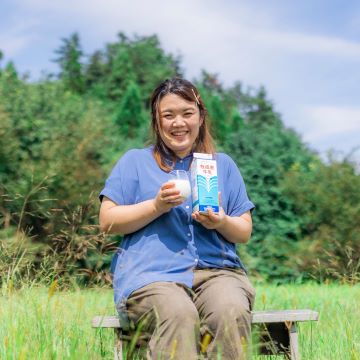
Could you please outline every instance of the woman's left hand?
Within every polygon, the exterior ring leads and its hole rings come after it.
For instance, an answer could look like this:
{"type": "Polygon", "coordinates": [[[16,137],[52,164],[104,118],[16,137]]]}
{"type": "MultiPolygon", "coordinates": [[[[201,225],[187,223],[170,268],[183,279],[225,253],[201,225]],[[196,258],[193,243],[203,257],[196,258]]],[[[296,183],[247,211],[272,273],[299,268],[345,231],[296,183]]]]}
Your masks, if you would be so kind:
{"type": "Polygon", "coordinates": [[[219,213],[217,214],[211,209],[207,209],[207,214],[202,214],[198,211],[197,211],[192,214],[192,218],[204,226],[205,228],[210,229],[216,229],[220,227],[224,224],[226,219],[226,215],[222,207],[219,208],[219,213]]]}
{"type": "Polygon", "coordinates": [[[221,206],[221,194],[219,191],[218,195],[219,205],[219,213],[217,214],[211,209],[207,209],[207,214],[202,214],[198,211],[197,211],[192,214],[192,218],[203,225],[205,228],[210,229],[217,229],[223,225],[225,225],[224,224],[226,220],[226,215],[222,207],[221,206]]]}

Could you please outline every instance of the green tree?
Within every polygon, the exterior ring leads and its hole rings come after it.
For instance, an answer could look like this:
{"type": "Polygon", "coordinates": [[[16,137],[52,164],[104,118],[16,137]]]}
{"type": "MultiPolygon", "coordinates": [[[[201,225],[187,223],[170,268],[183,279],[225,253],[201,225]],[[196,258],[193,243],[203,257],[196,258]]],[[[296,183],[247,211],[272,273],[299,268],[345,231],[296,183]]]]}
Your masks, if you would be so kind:
{"type": "Polygon", "coordinates": [[[83,53],[81,48],[79,35],[76,33],[72,33],[69,38],[62,38],[62,45],[54,52],[59,56],[55,60],[59,65],[61,70],[59,76],[64,82],[66,88],[74,92],[78,93],[82,93],[84,90],[84,78],[81,60],[83,53]]]}
{"type": "Polygon", "coordinates": [[[213,95],[206,99],[206,104],[209,116],[211,123],[211,127],[215,136],[215,138],[219,143],[223,143],[228,135],[229,129],[229,118],[225,108],[222,103],[221,99],[217,95],[213,95]]]}
{"type": "Polygon", "coordinates": [[[0,77],[1,75],[1,63],[3,59],[4,55],[2,51],[0,49],[0,77]]]}
{"type": "Polygon", "coordinates": [[[132,62],[128,50],[123,46],[117,47],[117,52],[115,56],[110,63],[110,69],[109,74],[106,80],[107,94],[108,98],[114,101],[118,102],[123,96],[129,84],[135,81],[134,67],[132,62]]]}
{"type": "Polygon", "coordinates": [[[214,95],[220,95],[224,93],[223,85],[219,79],[219,78],[218,74],[216,74],[210,73],[205,70],[202,70],[201,73],[199,80],[196,82],[202,87],[203,91],[214,95]]]}
{"type": "Polygon", "coordinates": [[[238,109],[235,107],[234,107],[231,112],[230,125],[231,123],[231,131],[233,132],[237,132],[241,130],[243,128],[244,124],[244,120],[241,116],[238,109]]]}
{"type": "Polygon", "coordinates": [[[104,67],[104,56],[102,52],[102,51],[97,50],[89,57],[89,61],[87,65],[86,64],[85,76],[86,84],[87,86],[91,86],[99,82],[105,74],[104,75],[105,70],[104,67]]]}
{"type": "Polygon", "coordinates": [[[289,169],[282,183],[284,194],[293,200],[295,210],[300,219],[301,242],[298,254],[298,265],[301,270],[317,278],[322,277],[327,277],[345,279],[358,282],[360,276],[360,175],[356,171],[356,164],[346,159],[338,160],[330,157],[326,165],[319,160],[311,162],[307,167],[296,163],[289,169]]]}
{"type": "Polygon", "coordinates": [[[135,80],[140,88],[142,99],[146,101],[148,100],[153,89],[166,78],[170,78],[182,74],[182,70],[180,66],[180,61],[181,57],[166,53],[162,47],[158,38],[155,34],[151,36],[136,36],[129,42],[129,55],[134,68],[135,80]]]}
{"type": "Polygon", "coordinates": [[[116,112],[114,117],[114,121],[116,125],[120,130],[121,135],[127,138],[132,139],[139,135],[138,130],[145,122],[144,111],[139,88],[135,82],[130,82],[119,105],[118,111],[116,112]]]}
{"type": "Polygon", "coordinates": [[[297,252],[299,239],[299,228],[301,220],[297,215],[294,206],[293,200],[284,193],[281,186],[285,174],[294,163],[307,164],[313,159],[314,155],[306,149],[298,135],[292,131],[284,127],[280,118],[276,113],[271,111],[271,105],[265,103],[264,98],[255,96],[251,101],[252,96],[248,94],[240,99],[246,99],[245,107],[240,101],[239,105],[240,111],[244,117],[244,124],[238,131],[228,135],[224,148],[236,161],[246,182],[249,195],[256,206],[254,214],[254,229],[252,238],[242,255],[247,257],[246,262],[252,271],[267,279],[277,279],[277,281],[284,281],[301,276],[292,254],[297,252]],[[257,105],[262,102],[261,108],[257,105]],[[252,101],[255,106],[250,106],[252,101]]]}
{"type": "Polygon", "coordinates": [[[8,114],[4,113],[0,107],[0,184],[6,184],[9,179],[15,179],[17,174],[18,168],[17,153],[19,149],[20,145],[16,135],[16,131],[8,114]]]}
{"type": "Polygon", "coordinates": [[[104,52],[105,60],[105,76],[103,81],[106,89],[108,98],[116,102],[120,100],[130,82],[133,81],[139,86],[142,99],[146,102],[148,102],[151,92],[158,84],[166,78],[174,76],[181,73],[179,62],[179,58],[165,52],[161,47],[157,36],[135,36],[131,39],[122,33],[118,33],[118,42],[108,44],[104,52]]]}
{"type": "Polygon", "coordinates": [[[202,70],[201,76],[196,82],[202,97],[208,110],[208,114],[211,124],[212,133],[214,134],[215,139],[220,147],[224,143],[228,134],[232,127],[233,117],[236,111],[237,104],[234,100],[230,98],[227,90],[223,86],[219,79],[217,74],[212,74],[202,70]]]}
{"type": "MultiPolygon", "coordinates": [[[[116,41],[95,52],[82,63],[83,56],[78,35],[74,34],[63,40],[57,54],[61,70],[60,79],[47,78],[33,83],[19,75],[13,63],[9,62],[1,68],[0,85],[0,208],[1,222],[0,237],[4,237],[12,229],[28,230],[31,236],[28,240],[32,245],[45,244],[45,250],[34,255],[31,261],[36,261],[50,251],[65,254],[63,266],[87,269],[88,274],[104,269],[108,265],[109,257],[94,251],[100,244],[96,226],[98,211],[97,196],[108,173],[121,154],[129,148],[142,147],[147,133],[149,99],[152,89],[165,79],[182,73],[180,57],[165,52],[156,35],[129,37],[120,32],[116,41]]],[[[226,151],[237,163],[245,180],[250,197],[255,203],[253,238],[245,248],[241,246],[241,255],[249,269],[260,277],[282,281],[316,274],[315,267],[333,278],[345,274],[349,277],[359,273],[359,175],[354,164],[347,159],[325,163],[308,149],[297,134],[286,128],[264,89],[244,89],[240,82],[236,82],[230,87],[225,87],[217,75],[203,71],[196,83],[208,108],[219,151],[226,151]]]]}

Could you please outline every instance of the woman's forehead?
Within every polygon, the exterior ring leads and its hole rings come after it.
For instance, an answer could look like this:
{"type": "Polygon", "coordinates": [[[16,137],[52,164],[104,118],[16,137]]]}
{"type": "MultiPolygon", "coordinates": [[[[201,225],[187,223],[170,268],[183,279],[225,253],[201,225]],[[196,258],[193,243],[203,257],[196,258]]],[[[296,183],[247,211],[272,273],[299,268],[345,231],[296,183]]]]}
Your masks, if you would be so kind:
{"type": "Polygon", "coordinates": [[[178,95],[174,94],[167,94],[160,100],[159,107],[160,112],[179,110],[183,111],[189,109],[196,109],[197,107],[195,101],[189,101],[178,95]]]}

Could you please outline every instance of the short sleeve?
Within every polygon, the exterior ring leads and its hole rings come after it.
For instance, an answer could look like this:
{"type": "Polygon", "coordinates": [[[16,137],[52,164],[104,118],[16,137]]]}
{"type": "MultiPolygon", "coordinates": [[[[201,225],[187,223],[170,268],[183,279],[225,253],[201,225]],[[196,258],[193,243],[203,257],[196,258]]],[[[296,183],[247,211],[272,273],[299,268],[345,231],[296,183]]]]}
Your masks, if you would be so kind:
{"type": "Polygon", "coordinates": [[[245,184],[242,176],[237,166],[233,160],[227,155],[225,155],[227,163],[227,178],[226,182],[228,187],[227,210],[227,215],[232,216],[239,216],[248,211],[252,211],[256,206],[249,200],[247,193],[245,184]]]}
{"type": "Polygon", "coordinates": [[[120,159],[114,167],[106,181],[103,189],[98,196],[101,202],[104,195],[119,205],[127,205],[134,204],[138,187],[137,160],[137,150],[133,149],[125,153],[120,159]]]}

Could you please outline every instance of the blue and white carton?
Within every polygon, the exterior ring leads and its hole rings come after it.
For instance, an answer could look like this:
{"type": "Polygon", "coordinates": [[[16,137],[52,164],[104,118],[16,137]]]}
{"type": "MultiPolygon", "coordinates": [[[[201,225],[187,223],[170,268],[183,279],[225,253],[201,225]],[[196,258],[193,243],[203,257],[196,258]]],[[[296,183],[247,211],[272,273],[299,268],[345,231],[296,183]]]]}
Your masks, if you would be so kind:
{"type": "Polygon", "coordinates": [[[212,154],[198,153],[193,153],[193,160],[191,166],[192,193],[193,207],[193,212],[198,211],[201,213],[206,214],[208,209],[212,209],[214,213],[219,213],[218,185],[217,168],[216,160],[214,159],[212,154]]]}

